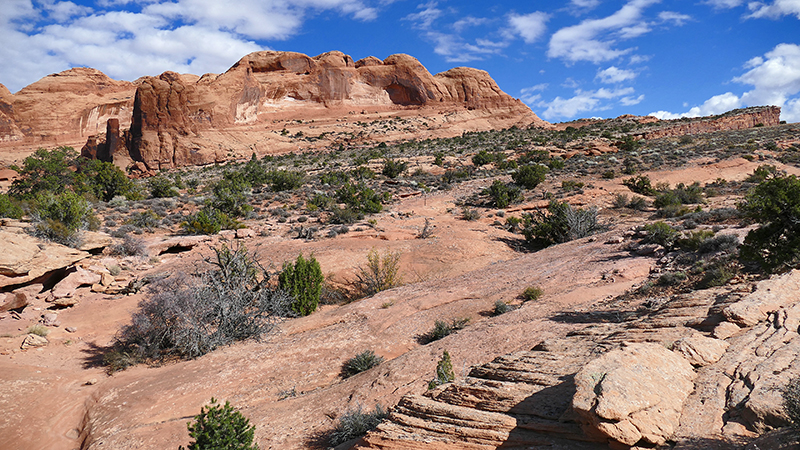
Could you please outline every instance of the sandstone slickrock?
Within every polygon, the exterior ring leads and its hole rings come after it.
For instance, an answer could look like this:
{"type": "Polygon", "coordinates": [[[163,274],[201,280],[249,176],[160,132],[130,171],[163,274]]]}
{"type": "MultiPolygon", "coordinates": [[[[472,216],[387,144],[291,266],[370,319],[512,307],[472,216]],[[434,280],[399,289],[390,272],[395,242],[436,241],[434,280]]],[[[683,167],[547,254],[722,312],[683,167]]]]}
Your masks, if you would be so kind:
{"type": "Polygon", "coordinates": [[[695,374],[690,363],[677,354],[658,344],[642,343],[628,345],[622,349],[609,352],[590,362],[575,375],[576,394],[573,398],[573,407],[589,430],[587,434],[599,432],[613,440],[628,445],[633,445],[643,439],[646,443],[661,445],[678,429],[683,402],[693,389],[695,374]]]}
{"type": "Polygon", "coordinates": [[[77,289],[82,286],[90,286],[94,284],[99,284],[101,280],[101,276],[93,272],[84,269],[80,267],[76,267],[74,271],[70,272],[65,278],[57,283],[53,288],[47,300],[49,303],[61,299],[72,297],[77,289]]]}
{"type": "Polygon", "coordinates": [[[728,346],[726,342],[720,339],[716,339],[700,335],[695,335],[679,339],[673,346],[673,350],[679,353],[693,365],[698,366],[706,366],[717,362],[724,354],[728,346]]]}
{"type": "Polygon", "coordinates": [[[0,253],[0,287],[26,284],[56,270],[65,268],[89,256],[89,253],[52,243],[44,243],[28,235],[21,232],[10,231],[5,227],[0,230],[0,240],[3,244],[4,251],[0,253]]]}
{"type": "Polygon", "coordinates": [[[16,292],[14,293],[10,293],[4,294],[5,299],[1,305],[0,303],[0,312],[19,309],[23,308],[29,304],[28,298],[26,294],[21,292],[16,292]]]}

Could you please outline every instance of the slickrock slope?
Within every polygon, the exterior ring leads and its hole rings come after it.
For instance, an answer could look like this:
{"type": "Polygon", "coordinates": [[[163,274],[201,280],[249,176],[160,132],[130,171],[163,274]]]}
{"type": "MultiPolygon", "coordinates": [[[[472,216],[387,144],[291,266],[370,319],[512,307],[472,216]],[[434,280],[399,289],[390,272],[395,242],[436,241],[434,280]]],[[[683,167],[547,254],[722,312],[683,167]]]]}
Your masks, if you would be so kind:
{"type": "Polygon", "coordinates": [[[623,310],[613,306],[606,310],[584,310],[553,317],[556,322],[569,322],[578,328],[561,337],[543,341],[531,350],[510,354],[472,369],[469,376],[422,396],[405,396],[388,419],[358,445],[357,449],[528,448],[604,448],[608,445],[663,444],[668,440],[681,449],[721,449],[744,444],[758,433],[788,424],[781,402],[781,387],[800,373],[798,324],[800,320],[800,270],[760,283],[752,294],[732,286],[677,295],[655,307],[623,310]]]}

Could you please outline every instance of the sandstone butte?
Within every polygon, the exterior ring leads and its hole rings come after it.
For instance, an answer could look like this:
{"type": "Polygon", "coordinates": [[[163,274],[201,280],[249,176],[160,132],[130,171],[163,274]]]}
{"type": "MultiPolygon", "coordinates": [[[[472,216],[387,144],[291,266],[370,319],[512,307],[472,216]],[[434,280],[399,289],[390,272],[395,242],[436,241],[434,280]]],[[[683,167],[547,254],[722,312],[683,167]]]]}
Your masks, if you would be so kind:
{"type": "Polygon", "coordinates": [[[131,82],[115,81],[95,69],[76,68],[45,77],[14,94],[0,86],[0,147],[6,160],[18,159],[38,147],[72,145],[88,156],[117,162],[121,167],[138,162],[142,171],[218,162],[228,159],[304,150],[334,145],[397,139],[456,136],[465,131],[478,131],[516,126],[549,126],[520,101],[504,93],[484,70],[460,67],[432,76],[418,60],[406,54],[392,55],[382,61],[372,56],[356,61],[338,50],[311,57],[299,53],[264,51],[246,55],[223,74],[188,75],[166,72],[156,77],[144,77],[131,82]],[[366,137],[360,124],[393,116],[407,121],[403,128],[366,137]],[[299,132],[315,139],[303,140],[292,139],[299,132]]]}

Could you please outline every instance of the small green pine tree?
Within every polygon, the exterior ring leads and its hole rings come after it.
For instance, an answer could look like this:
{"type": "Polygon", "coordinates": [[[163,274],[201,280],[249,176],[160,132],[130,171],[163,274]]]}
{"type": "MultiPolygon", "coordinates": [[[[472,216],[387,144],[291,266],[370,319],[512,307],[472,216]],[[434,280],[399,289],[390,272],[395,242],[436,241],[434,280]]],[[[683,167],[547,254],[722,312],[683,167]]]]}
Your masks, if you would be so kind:
{"type": "Polygon", "coordinates": [[[455,379],[451,358],[448,351],[444,350],[441,358],[437,364],[436,373],[436,378],[435,378],[429,382],[429,389],[433,389],[440,385],[451,382],[455,379]]]}
{"type": "Polygon", "coordinates": [[[319,264],[313,256],[308,259],[303,258],[301,253],[297,258],[294,264],[288,262],[284,263],[283,269],[279,276],[279,283],[281,288],[285,290],[294,298],[294,302],[291,307],[293,311],[302,316],[308,315],[314,312],[318,306],[320,297],[321,289],[324,278],[319,264]]]}
{"type": "MultiPolygon", "coordinates": [[[[195,416],[194,421],[187,425],[190,437],[195,440],[188,445],[188,450],[258,450],[258,446],[253,443],[255,426],[250,425],[249,420],[236,410],[226,401],[224,406],[219,405],[213,397],[209,406],[202,407],[199,415],[195,416]]],[[[185,450],[181,445],[178,450],[185,450]]]]}

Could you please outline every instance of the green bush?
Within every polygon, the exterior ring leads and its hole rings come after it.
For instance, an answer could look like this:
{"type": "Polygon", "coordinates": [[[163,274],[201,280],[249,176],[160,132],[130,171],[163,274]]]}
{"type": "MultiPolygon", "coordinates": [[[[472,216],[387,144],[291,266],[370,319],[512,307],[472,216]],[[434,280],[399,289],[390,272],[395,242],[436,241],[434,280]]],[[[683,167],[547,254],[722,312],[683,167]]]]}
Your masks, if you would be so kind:
{"type": "Polygon", "coordinates": [[[388,158],[384,160],[384,165],[382,170],[382,174],[392,179],[396,178],[404,172],[408,168],[408,163],[403,161],[399,161],[392,159],[388,158]]]}
{"type": "Polygon", "coordinates": [[[464,207],[461,212],[461,219],[468,221],[475,221],[480,219],[481,215],[478,210],[474,208],[464,207]]]}
{"type": "Polygon", "coordinates": [[[284,263],[282,271],[279,275],[279,283],[280,287],[291,295],[294,300],[290,308],[300,316],[305,316],[314,312],[317,308],[319,304],[321,290],[324,279],[320,266],[316,259],[312,256],[308,259],[303,258],[302,254],[299,254],[294,264],[287,262],[284,263]]]}
{"type": "Polygon", "coordinates": [[[123,196],[129,200],[137,200],[142,198],[134,182],[128,178],[126,174],[112,163],[95,160],[80,159],[78,163],[78,176],[81,182],[92,194],[96,198],[103,201],[108,202],[117,196],[123,196]]]}
{"type": "Polygon", "coordinates": [[[492,185],[482,192],[489,197],[491,205],[500,208],[506,208],[512,203],[518,202],[522,200],[522,195],[518,188],[506,184],[499,180],[495,180],[492,185]]]}
{"type": "Polygon", "coordinates": [[[212,208],[204,208],[193,215],[188,217],[186,221],[182,223],[182,227],[185,233],[190,234],[204,234],[209,235],[218,233],[221,229],[237,229],[241,227],[240,223],[234,219],[230,218],[227,214],[212,208]]]}
{"type": "Polygon", "coordinates": [[[270,185],[272,190],[276,192],[279,192],[297,189],[303,185],[304,177],[302,173],[284,170],[277,170],[275,171],[271,171],[268,175],[270,185]]]}
{"type": "Polygon", "coordinates": [[[25,158],[21,167],[13,166],[10,167],[18,173],[18,177],[13,182],[9,190],[9,195],[15,198],[31,199],[40,193],[45,192],[61,193],[68,187],[73,187],[76,181],[76,173],[70,168],[79,156],[72,147],[59,147],[52,150],[40,148],[31,155],[25,158]]]}
{"type": "Polygon", "coordinates": [[[59,195],[55,195],[49,192],[40,193],[36,198],[31,213],[32,221],[34,225],[33,234],[38,237],[71,246],[77,245],[77,234],[79,230],[89,229],[91,222],[95,219],[91,207],[85,198],[71,191],[65,191],[59,195]]]}
{"type": "Polygon", "coordinates": [[[140,229],[144,229],[148,231],[158,227],[161,221],[160,216],[151,210],[147,210],[133,213],[126,222],[126,223],[140,229]]]}
{"type": "Polygon", "coordinates": [[[170,179],[162,175],[158,175],[147,180],[147,186],[150,192],[150,198],[164,198],[175,197],[179,195],[179,193],[170,179]]]}
{"type": "Polygon", "coordinates": [[[453,369],[451,357],[448,351],[444,350],[442,356],[438,362],[436,367],[435,378],[429,382],[428,389],[433,389],[441,385],[454,381],[455,377],[453,369]]]}
{"type": "Polygon", "coordinates": [[[440,320],[435,320],[434,327],[424,338],[427,342],[432,342],[443,338],[466,327],[470,319],[468,318],[463,318],[459,319],[453,319],[450,323],[440,320]]]}
{"type": "Polygon", "coordinates": [[[786,386],[782,389],[783,405],[784,409],[788,417],[790,422],[794,428],[800,428],[800,377],[796,377],[791,379],[790,379],[786,386]]]}
{"type": "Polygon", "coordinates": [[[329,444],[332,446],[337,446],[351,440],[364,435],[369,431],[375,428],[388,416],[388,412],[382,408],[377,404],[373,412],[364,412],[362,406],[358,405],[355,409],[349,410],[340,416],[337,425],[329,437],[329,444]]]}
{"type": "Polygon", "coordinates": [[[533,189],[545,180],[546,173],[548,172],[548,168],[538,164],[533,165],[524,165],[519,167],[519,169],[512,174],[512,180],[518,185],[526,189],[533,189]]]}
{"type": "Polygon", "coordinates": [[[539,211],[523,215],[522,232],[527,243],[536,248],[542,248],[555,244],[566,242],[593,234],[600,229],[597,217],[597,209],[593,207],[586,209],[574,208],[566,202],[551,201],[546,212],[539,211]]]}
{"type": "Polygon", "coordinates": [[[660,245],[670,251],[676,244],[680,234],[677,230],[666,223],[662,221],[644,225],[644,229],[647,233],[645,241],[650,243],[654,243],[660,245]]]}
{"type": "Polygon", "coordinates": [[[760,224],[760,227],[749,232],[746,237],[740,251],[741,259],[759,264],[767,272],[781,272],[797,266],[800,261],[800,181],[795,175],[771,178],[761,183],[746,194],[744,201],[738,206],[746,217],[760,224]]]}
{"type": "Polygon", "coordinates": [[[536,286],[529,286],[523,291],[522,296],[523,300],[528,301],[535,301],[539,299],[545,293],[542,289],[536,286]]]}
{"type": "Polygon", "coordinates": [[[491,154],[485,150],[481,150],[472,157],[472,163],[477,167],[489,164],[495,161],[495,155],[491,154]]]}
{"type": "Polygon", "coordinates": [[[502,300],[497,300],[494,305],[494,308],[492,312],[492,316],[498,316],[506,313],[513,310],[515,308],[502,300]]]}
{"type": "Polygon", "coordinates": [[[402,277],[399,272],[399,266],[400,252],[391,252],[387,249],[382,256],[374,247],[367,255],[367,264],[358,268],[356,272],[353,280],[349,282],[352,292],[352,296],[358,298],[369,297],[381,291],[393,288],[402,284],[402,277]]]}
{"type": "Polygon", "coordinates": [[[769,178],[773,178],[779,175],[778,169],[774,165],[763,164],[756,168],[752,174],[748,176],[745,180],[746,182],[755,183],[760,183],[765,181],[769,178]]]}
{"type": "Polygon", "coordinates": [[[384,362],[384,358],[376,354],[371,350],[365,350],[344,363],[342,369],[342,377],[347,378],[370,369],[379,365],[384,362]]]}
{"type": "Polygon", "coordinates": [[[640,175],[624,180],[622,185],[624,185],[634,192],[643,195],[654,195],[656,192],[651,183],[651,180],[646,175],[640,175]]]}
{"type": "MultiPolygon", "coordinates": [[[[201,408],[201,412],[187,426],[190,437],[194,440],[188,445],[188,450],[257,450],[258,446],[253,444],[255,427],[250,424],[249,420],[236,410],[226,401],[224,406],[218,404],[216,400],[212,397],[210,404],[201,408]]],[[[178,448],[183,450],[182,446],[178,448]]]]}
{"type": "Polygon", "coordinates": [[[228,172],[221,180],[213,185],[212,190],[213,194],[209,204],[213,208],[224,213],[230,217],[244,217],[252,208],[247,202],[247,196],[245,192],[250,186],[241,174],[228,172]]]}
{"type": "Polygon", "coordinates": [[[355,211],[368,214],[380,212],[383,208],[381,196],[377,194],[374,190],[361,183],[355,184],[348,182],[343,185],[335,192],[334,196],[338,202],[343,203],[355,211]]]}
{"type": "Polygon", "coordinates": [[[15,201],[10,198],[8,194],[0,194],[0,218],[6,218],[19,219],[23,216],[23,211],[19,204],[15,201]]]}

